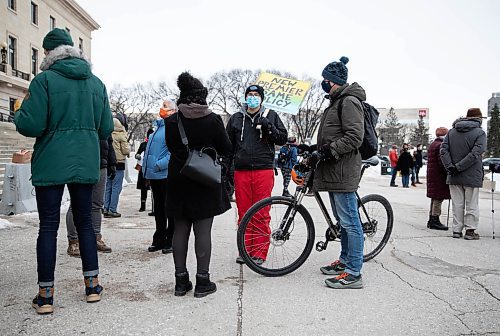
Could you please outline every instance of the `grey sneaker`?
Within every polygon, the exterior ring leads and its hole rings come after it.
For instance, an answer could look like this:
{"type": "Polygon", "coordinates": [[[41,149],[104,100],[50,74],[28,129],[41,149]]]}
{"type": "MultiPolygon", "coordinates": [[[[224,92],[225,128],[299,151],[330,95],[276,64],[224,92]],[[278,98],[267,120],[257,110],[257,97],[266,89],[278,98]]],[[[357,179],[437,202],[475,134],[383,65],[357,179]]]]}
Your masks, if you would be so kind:
{"type": "Polygon", "coordinates": [[[328,287],[336,289],[359,289],[363,288],[362,275],[355,276],[345,272],[334,278],[328,279],[325,280],[325,283],[328,287]]]}
{"type": "Polygon", "coordinates": [[[342,263],[338,260],[335,261],[329,265],[321,267],[320,266],[320,270],[323,274],[328,275],[338,275],[342,274],[345,270],[345,264],[342,263]]]}
{"type": "Polygon", "coordinates": [[[462,238],[463,235],[462,232],[453,232],[453,238],[462,238]]]}
{"type": "Polygon", "coordinates": [[[479,240],[479,234],[477,233],[473,230],[466,230],[464,237],[465,240],[479,240]]]}

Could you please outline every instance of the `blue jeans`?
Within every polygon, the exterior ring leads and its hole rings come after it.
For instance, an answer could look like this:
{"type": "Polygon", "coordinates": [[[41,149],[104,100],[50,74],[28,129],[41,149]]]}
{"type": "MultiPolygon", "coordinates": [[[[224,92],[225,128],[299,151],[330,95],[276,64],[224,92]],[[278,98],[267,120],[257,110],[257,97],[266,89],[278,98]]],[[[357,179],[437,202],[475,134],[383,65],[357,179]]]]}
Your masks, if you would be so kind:
{"type": "Polygon", "coordinates": [[[409,185],[410,178],[410,174],[406,175],[402,175],[402,181],[403,187],[408,187],[409,185]]]}
{"type": "MultiPolygon", "coordinates": [[[[53,286],[54,282],[54,274],[57,250],[57,236],[60,220],[60,210],[62,198],[64,190],[64,185],[58,185],[54,186],[39,186],[35,187],[37,205],[40,223],[36,251],[37,249],[38,277],[38,282],[40,287],[53,286]]],[[[68,184],[72,207],[74,215],[74,222],[77,230],[82,263],[83,275],[88,277],[99,274],[96,240],[92,226],[91,214],[92,200],[92,184],[68,184]]]]}
{"type": "Polygon", "coordinates": [[[329,192],[330,200],[334,216],[340,224],[341,229],[341,251],[339,261],[346,265],[346,272],[355,276],[360,275],[363,262],[363,250],[364,240],[363,231],[358,209],[358,201],[354,192],[329,192]]]}
{"type": "Polygon", "coordinates": [[[122,188],[124,176],[124,170],[116,170],[116,176],[112,180],[107,177],[104,205],[104,210],[111,212],[117,212],[117,208],[119,200],[119,198],[122,188]]]}

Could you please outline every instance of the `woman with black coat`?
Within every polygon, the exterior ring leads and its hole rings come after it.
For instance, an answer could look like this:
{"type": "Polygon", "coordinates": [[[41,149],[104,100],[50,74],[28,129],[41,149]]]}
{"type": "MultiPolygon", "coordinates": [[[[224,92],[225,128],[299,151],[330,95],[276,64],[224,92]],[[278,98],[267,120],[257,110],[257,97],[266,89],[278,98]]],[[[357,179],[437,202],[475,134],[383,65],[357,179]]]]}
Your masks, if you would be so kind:
{"type": "Polygon", "coordinates": [[[214,217],[223,213],[230,208],[229,198],[223,184],[215,188],[207,187],[182,175],[180,171],[188,156],[188,149],[182,142],[178,126],[179,119],[181,120],[188,140],[189,149],[200,149],[204,147],[213,147],[220,156],[227,156],[232,148],[221,117],[209,110],[206,100],[208,91],[199,80],[185,72],[178,77],[177,84],[180,90],[180,95],[178,101],[178,113],[166,119],[165,128],[167,146],[171,154],[168,170],[169,182],[167,189],[167,215],[174,216],[176,225],[173,240],[173,252],[176,278],[175,295],[182,296],[192,289],[192,284],[189,280],[186,264],[189,238],[192,226],[195,234],[195,249],[197,261],[196,283],[194,297],[203,297],[216,291],[216,284],[210,281],[209,268],[211,253],[211,229],[214,217]]]}
{"type": "Polygon", "coordinates": [[[402,148],[403,150],[402,154],[399,157],[397,165],[397,170],[401,171],[402,180],[403,188],[409,188],[410,174],[413,168],[414,164],[413,158],[409,151],[409,145],[405,143],[402,148]]]}

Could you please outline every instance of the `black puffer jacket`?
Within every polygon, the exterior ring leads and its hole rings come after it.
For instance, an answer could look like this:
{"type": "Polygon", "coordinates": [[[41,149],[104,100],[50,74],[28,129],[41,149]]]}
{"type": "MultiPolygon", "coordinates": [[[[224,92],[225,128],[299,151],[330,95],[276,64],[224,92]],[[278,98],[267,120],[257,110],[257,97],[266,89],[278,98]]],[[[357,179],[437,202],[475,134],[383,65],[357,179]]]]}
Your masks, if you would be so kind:
{"type": "Polygon", "coordinates": [[[113,147],[113,140],[111,136],[109,136],[107,140],[100,140],[100,169],[106,168],[109,166],[116,166],[117,162],[116,160],[116,156],[113,147]]]}
{"type": "Polygon", "coordinates": [[[275,145],[285,145],[287,138],[287,131],[276,111],[270,110],[267,117],[270,123],[270,130],[267,132],[262,132],[257,128],[265,111],[265,107],[261,107],[260,111],[253,115],[246,113],[246,105],[244,105],[240,111],[232,115],[226,127],[227,132],[233,148],[231,157],[234,161],[234,166],[235,170],[256,170],[273,169],[274,165],[275,145]]]}

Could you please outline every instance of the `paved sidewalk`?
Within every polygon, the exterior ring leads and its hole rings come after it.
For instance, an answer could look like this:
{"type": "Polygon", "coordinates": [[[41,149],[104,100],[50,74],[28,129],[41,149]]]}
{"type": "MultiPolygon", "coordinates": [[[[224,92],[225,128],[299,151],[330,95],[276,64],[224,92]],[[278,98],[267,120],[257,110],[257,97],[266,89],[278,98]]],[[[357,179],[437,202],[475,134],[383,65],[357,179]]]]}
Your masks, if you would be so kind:
{"type": "MultiPolygon", "coordinates": [[[[172,255],[146,252],[154,231],[154,220],[145,212],[139,213],[139,192],[132,183],[123,189],[119,209],[123,218],[103,220],[103,238],[114,250],[109,254],[100,254],[101,277],[105,292],[102,302],[90,305],[83,301],[83,285],[80,260],[66,255],[67,241],[63,215],[59,233],[54,315],[38,317],[29,304],[36,291],[36,260],[35,247],[38,219],[36,213],[1,218],[9,221],[14,225],[0,231],[0,335],[272,335],[329,335],[338,334],[363,335],[500,335],[500,219],[497,218],[497,239],[491,239],[491,195],[485,192],[480,195],[481,220],[479,229],[480,241],[470,241],[451,238],[451,232],[439,232],[426,229],[429,200],[425,196],[425,184],[412,189],[388,188],[389,178],[371,173],[364,180],[359,194],[380,193],[389,199],[395,212],[395,224],[390,242],[378,257],[363,266],[365,288],[361,290],[334,290],[326,288],[319,267],[338,257],[339,243],[331,243],[323,253],[313,251],[304,265],[292,274],[277,278],[263,277],[233,262],[237,254],[234,208],[214,221],[211,273],[218,287],[217,293],[197,300],[191,294],[180,298],[173,296],[174,272],[172,255]]],[[[317,240],[322,239],[326,225],[317,206],[309,197],[306,204],[316,223],[317,240]]],[[[188,262],[191,275],[195,274],[194,248],[191,243],[188,262]]],[[[281,193],[281,178],[276,179],[275,193],[281,193]]],[[[498,218],[500,202],[496,194],[495,205],[498,218]]],[[[446,202],[442,208],[446,214],[446,202]]]]}

